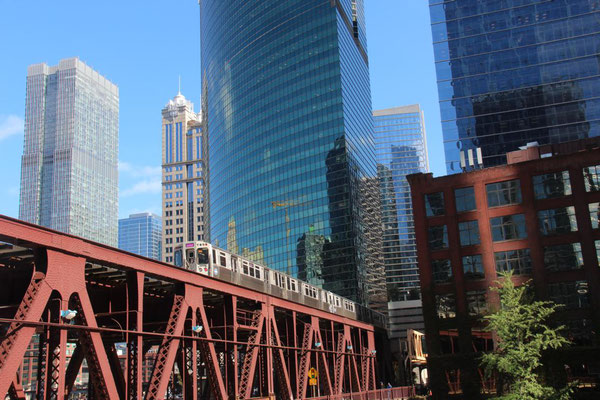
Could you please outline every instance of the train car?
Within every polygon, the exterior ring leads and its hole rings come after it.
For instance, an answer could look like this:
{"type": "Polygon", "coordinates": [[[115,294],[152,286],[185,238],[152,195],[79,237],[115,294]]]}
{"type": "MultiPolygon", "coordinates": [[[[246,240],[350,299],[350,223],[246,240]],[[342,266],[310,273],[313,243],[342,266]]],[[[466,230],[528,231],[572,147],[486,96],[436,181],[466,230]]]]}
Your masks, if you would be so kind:
{"type": "Polygon", "coordinates": [[[210,277],[253,289],[277,297],[282,298],[325,311],[385,327],[386,323],[385,316],[342,297],[297,279],[279,271],[269,269],[252,261],[216,247],[202,241],[184,243],[177,246],[174,251],[174,257],[175,265],[210,277]]]}

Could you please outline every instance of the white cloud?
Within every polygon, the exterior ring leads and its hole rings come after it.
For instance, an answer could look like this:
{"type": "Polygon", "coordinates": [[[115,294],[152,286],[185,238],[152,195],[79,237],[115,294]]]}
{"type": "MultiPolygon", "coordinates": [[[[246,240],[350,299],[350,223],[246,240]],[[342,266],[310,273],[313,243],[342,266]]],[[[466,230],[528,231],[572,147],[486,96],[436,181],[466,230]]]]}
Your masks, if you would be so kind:
{"type": "Polygon", "coordinates": [[[24,129],[24,122],[22,118],[16,115],[0,115],[0,140],[5,139],[13,135],[22,134],[24,129]]]}
{"type": "Polygon", "coordinates": [[[7,189],[7,194],[10,196],[18,196],[19,194],[19,187],[17,186],[12,186],[7,189]]]}
{"type": "Polygon", "coordinates": [[[129,178],[121,181],[134,181],[133,185],[122,191],[120,196],[127,197],[142,194],[156,194],[161,192],[161,167],[159,166],[136,165],[125,161],[119,161],[118,167],[120,176],[127,177],[129,178]]]}
{"type": "Polygon", "coordinates": [[[119,161],[118,168],[120,173],[126,174],[132,177],[151,177],[160,179],[161,173],[161,166],[137,166],[125,161],[119,161]]]}
{"type": "Polygon", "coordinates": [[[126,197],[142,194],[155,194],[161,192],[161,183],[160,178],[156,180],[143,180],[136,183],[131,187],[121,192],[121,196],[126,197]]]}

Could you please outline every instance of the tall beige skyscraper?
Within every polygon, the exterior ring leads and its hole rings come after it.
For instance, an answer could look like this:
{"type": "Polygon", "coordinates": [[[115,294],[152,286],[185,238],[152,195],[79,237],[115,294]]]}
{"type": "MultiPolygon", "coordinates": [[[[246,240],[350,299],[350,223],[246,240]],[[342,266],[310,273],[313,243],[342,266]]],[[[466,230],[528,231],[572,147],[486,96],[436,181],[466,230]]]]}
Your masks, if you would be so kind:
{"type": "Polygon", "coordinates": [[[173,264],[174,248],[177,244],[189,241],[204,240],[204,189],[205,184],[204,175],[205,170],[203,148],[201,116],[195,113],[193,104],[179,92],[173,99],[168,102],[162,112],[162,217],[163,237],[162,260],[173,264]]]}

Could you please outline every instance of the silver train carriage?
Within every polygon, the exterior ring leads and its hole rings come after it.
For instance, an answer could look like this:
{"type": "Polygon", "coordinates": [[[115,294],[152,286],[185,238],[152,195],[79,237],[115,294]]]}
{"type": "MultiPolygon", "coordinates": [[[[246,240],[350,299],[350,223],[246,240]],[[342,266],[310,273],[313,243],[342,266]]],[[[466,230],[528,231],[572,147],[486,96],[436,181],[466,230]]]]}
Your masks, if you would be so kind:
{"type": "Polygon", "coordinates": [[[197,273],[245,287],[335,314],[369,323],[382,328],[386,326],[385,316],[381,314],[335,294],[294,278],[284,273],[270,269],[247,259],[218,248],[202,241],[184,243],[177,246],[174,251],[174,262],[176,266],[190,270],[197,273]]]}

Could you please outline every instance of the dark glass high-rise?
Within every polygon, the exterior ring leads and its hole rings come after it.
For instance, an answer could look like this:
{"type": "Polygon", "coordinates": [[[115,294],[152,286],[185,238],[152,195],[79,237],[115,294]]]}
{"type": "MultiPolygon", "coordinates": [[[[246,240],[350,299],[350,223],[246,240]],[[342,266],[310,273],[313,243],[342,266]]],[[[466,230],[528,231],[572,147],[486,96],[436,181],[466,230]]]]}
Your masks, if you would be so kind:
{"type": "Polygon", "coordinates": [[[506,163],[506,153],[532,142],[543,144],[565,142],[600,134],[600,70],[599,59],[600,37],[600,3],[595,0],[457,0],[451,1],[429,0],[447,168],[448,173],[461,172],[459,152],[481,147],[484,166],[492,166],[506,163]]]}
{"type": "Polygon", "coordinates": [[[367,282],[365,268],[366,250],[360,184],[362,178],[376,176],[374,156],[370,90],[363,4],[362,0],[227,0],[204,0],[200,2],[203,90],[203,113],[207,125],[210,197],[210,237],[212,242],[224,248],[231,247],[272,268],[304,277],[325,288],[364,303],[367,282]],[[235,232],[227,232],[230,226],[235,226],[235,232]]]}

